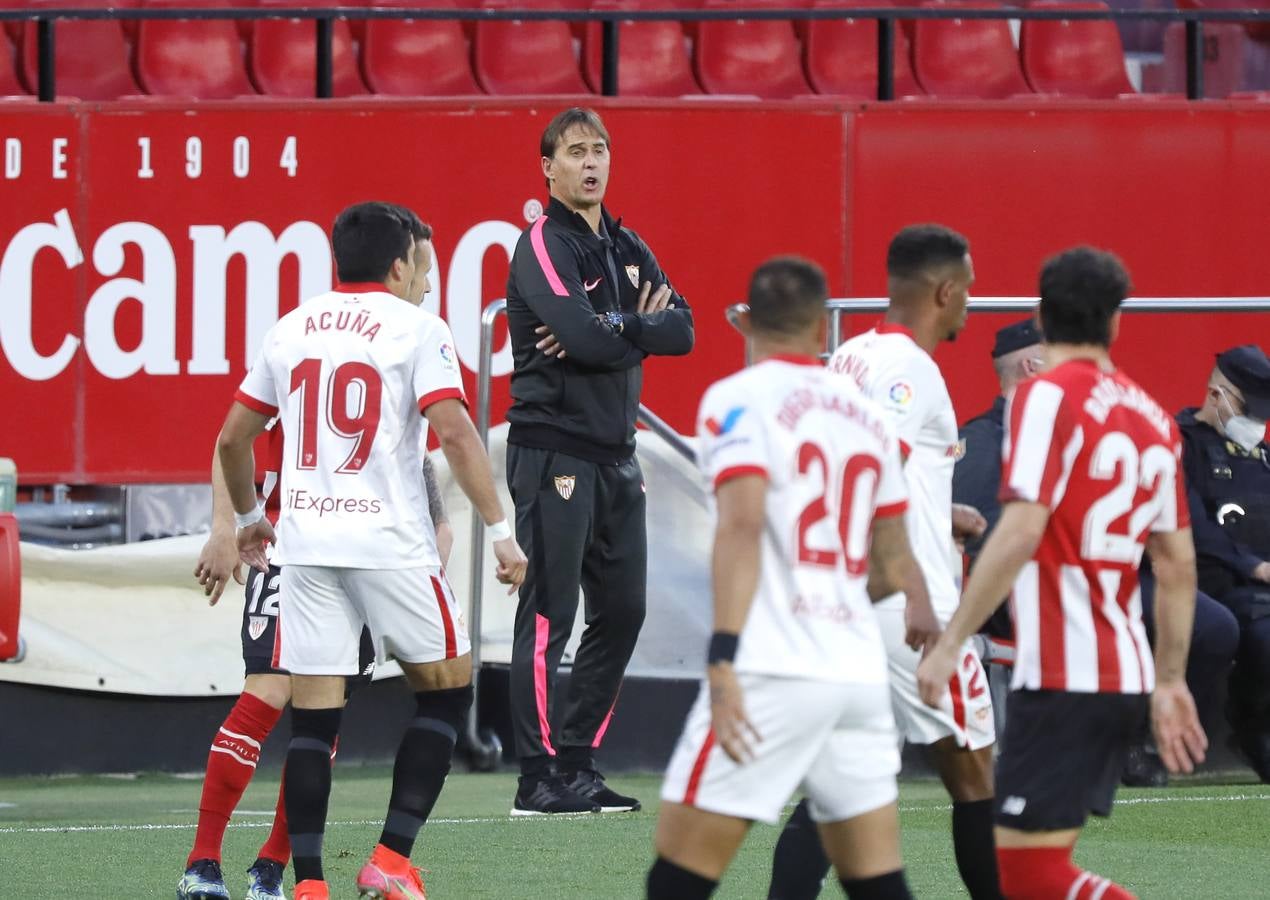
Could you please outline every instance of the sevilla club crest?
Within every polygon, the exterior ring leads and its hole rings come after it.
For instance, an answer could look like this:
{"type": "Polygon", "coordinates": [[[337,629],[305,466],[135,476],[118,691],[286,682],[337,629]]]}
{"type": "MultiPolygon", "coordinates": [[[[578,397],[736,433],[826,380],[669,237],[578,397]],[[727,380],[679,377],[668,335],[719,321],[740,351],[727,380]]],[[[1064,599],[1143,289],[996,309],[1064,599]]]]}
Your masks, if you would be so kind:
{"type": "Polygon", "coordinates": [[[568,475],[570,476],[555,476],[554,481],[556,489],[560,496],[566,501],[570,499],[575,489],[576,476],[568,475]]]}
{"type": "Polygon", "coordinates": [[[626,265],[625,270],[632,285],[638,290],[640,286],[639,280],[640,278],[640,269],[638,265],[626,265]]]}

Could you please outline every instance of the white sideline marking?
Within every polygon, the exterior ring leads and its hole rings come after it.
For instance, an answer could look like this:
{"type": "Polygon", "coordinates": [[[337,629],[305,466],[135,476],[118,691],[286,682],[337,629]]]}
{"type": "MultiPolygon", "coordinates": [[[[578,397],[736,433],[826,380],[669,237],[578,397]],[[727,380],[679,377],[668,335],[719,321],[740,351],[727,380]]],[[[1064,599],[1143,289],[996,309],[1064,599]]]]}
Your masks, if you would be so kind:
{"type": "MultiPolygon", "coordinates": [[[[133,824],[58,825],[26,827],[0,827],[0,834],[76,833],[183,830],[195,829],[195,823],[143,823],[133,824]]],[[[1210,795],[1166,797],[1135,797],[1116,800],[1114,805],[1119,806],[1181,802],[1223,802],[1270,801],[1270,793],[1258,794],[1210,795]]],[[[594,820],[591,815],[576,816],[559,816],[514,817],[508,816],[476,817],[441,817],[429,819],[429,825],[457,825],[543,822],[561,819],[574,822],[594,820]]],[[[328,827],[356,826],[380,826],[382,819],[370,820],[349,820],[328,822],[328,827]]],[[[950,804],[901,806],[901,812],[939,811],[952,809],[950,804]]],[[[234,828],[271,828],[271,823],[261,822],[235,823],[234,828]]]]}

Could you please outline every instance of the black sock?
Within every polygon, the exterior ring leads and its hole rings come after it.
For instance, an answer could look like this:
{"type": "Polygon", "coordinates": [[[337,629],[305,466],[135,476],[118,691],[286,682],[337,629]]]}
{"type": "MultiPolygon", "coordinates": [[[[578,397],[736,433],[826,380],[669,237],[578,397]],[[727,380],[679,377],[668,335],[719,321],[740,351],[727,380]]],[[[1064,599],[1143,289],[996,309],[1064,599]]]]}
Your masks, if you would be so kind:
{"type": "Polygon", "coordinates": [[[768,900],[812,900],[819,896],[824,879],[831,866],[821,844],[818,828],[809,815],[806,799],[799,803],[778,839],[774,853],[771,885],[769,889],[768,900]]]}
{"type": "Polygon", "coordinates": [[[540,778],[549,775],[554,771],[553,757],[544,754],[520,758],[521,777],[540,778]]]}
{"type": "Polygon", "coordinates": [[[886,874],[864,879],[839,879],[843,889],[850,900],[913,900],[906,882],[903,869],[899,869],[886,874]]]}
{"type": "Polygon", "coordinates": [[[338,734],[342,713],[340,708],[312,709],[292,708],[292,735],[285,762],[284,775],[285,782],[284,801],[295,872],[297,882],[311,879],[323,880],[322,861],[322,847],[331,783],[331,753],[338,734]]]}
{"type": "Polygon", "coordinates": [[[461,688],[416,693],[416,713],[403,735],[396,757],[389,806],[379,843],[404,857],[409,857],[418,833],[432,811],[449,771],[458,734],[466,717],[473,698],[473,687],[469,685],[461,688]]]}
{"type": "Polygon", "coordinates": [[[718,882],[693,873],[674,864],[659,856],[650,870],[647,879],[647,900],[705,900],[710,897],[717,886],[718,882]]]}
{"type": "Polygon", "coordinates": [[[972,900],[1001,900],[1002,896],[999,883],[993,828],[994,799],[970,802],[954,802],[952,814],[953,843],[958,870],[972,900]]]}
{"type": "Polygon", "coordinates": [[[557,768],[568,777],[582,769],[594,769],[594,757],[590,747],[578,747],[566,746],[560,748],[556,761],[557,768]]]}

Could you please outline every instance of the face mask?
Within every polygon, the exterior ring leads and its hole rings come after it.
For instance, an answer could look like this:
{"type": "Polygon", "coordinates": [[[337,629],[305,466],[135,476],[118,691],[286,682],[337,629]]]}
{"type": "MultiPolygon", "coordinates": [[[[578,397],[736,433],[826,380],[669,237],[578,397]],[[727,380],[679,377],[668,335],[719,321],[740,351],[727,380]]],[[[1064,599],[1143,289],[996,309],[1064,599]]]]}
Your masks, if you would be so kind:
{"type": "Polygon", "coordinates": [[[1236,415],[1224,390],[1218,389],[1232,416],[1224,424],[1224,429],[1227,437],[1247,453],[1249,453],[1262,443],[1266,434],[1266,422],[1244,415],[1236,415]]]}

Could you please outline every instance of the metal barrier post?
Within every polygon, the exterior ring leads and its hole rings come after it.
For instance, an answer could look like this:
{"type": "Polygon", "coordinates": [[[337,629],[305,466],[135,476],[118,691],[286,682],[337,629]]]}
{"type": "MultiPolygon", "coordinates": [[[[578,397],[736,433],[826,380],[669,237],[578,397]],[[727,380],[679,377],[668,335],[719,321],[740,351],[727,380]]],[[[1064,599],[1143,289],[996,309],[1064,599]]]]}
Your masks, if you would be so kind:
{"type": "MultiPolygon", "coordinates": [[[[481,643],[485,525],[478,511],[474,507],[472,514],[470,537],[469,632],[471,636],[472,679],[474,698],[469,712],[467,734],[474,767],[483,772],[496,768],[502,754],[501,742],[491,729],[480,730],[478,716],[479,684],[481,664],[481,643]]],[[[477,377],[476,427],[483,447],[488,451],[494,330],[498,317],[506,312],[506,299],[491,302],[481,313],[480,353],[477,377]]]]}
{"type": "Polygon", "coordinates": [[[602,27],[602,95],[607,96],[617,96],[619,89],[619,45],[620,23],[618,19],[612,18],[603,20],[602,27]]]}
{"type": "Polygon", "coordinates": [[[55,20],[41,17],[37,22],[38,93],[38,99],[42,102],[54,102],[56,96],[55,87],[55,20]]]}
{"type": "Polygon", "coordinates": [[[1203,56],[1203,24],[1200,20],[1188,18],[1185,23],[1186,65],[1186,84],[1187,98],[1191,100],[1203,99],[1204,95],[1203,56]]]}
{"type": "Polygon", "coordinates": [[[877,99],[881,101],[894,100],[894,73],[893,69],[895,30],[896,21],[891,18],[882,18],[878,20],[877,45],[877,99]]]}
{"type": "Polygon", "coordinates": [[[316,98],[329,98],[333,96],[333,80],[332,67],[333,45],[333,30],[334,20],[327,16],[316,18],[316,98]]]}

